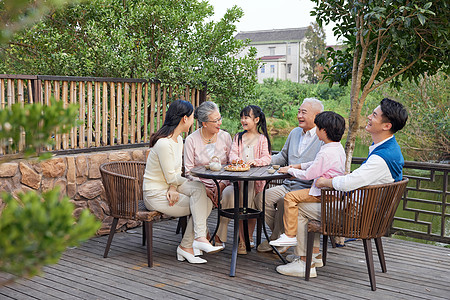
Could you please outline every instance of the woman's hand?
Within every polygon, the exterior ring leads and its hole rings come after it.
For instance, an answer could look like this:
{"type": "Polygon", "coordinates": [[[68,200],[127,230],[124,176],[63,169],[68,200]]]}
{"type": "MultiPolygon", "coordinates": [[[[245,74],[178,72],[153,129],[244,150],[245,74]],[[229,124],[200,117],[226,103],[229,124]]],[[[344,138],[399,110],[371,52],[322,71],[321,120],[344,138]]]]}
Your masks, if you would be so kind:
{"type": "Polygon", "coordinates": [[[284,166],[286,167],[282,167],[278,169],[278,173],[288,173],[288,169],[292,167],[290,166],[284,166]]]}
{"type": "Polygon", "coordinates": [[[209,199],[210,197],[210,199],[217,208],[217,197],[215,193],[209,189],[207,187],[206,192],[209,199]]]}
{"type": "Polygon", "coordinates": [[[170,186],[167,192],[167,195],[166,195],[169,202],[169,206],[173,206],[174,205],[178,202],[179,198],[179,193],[174,186],[170,186]]]}

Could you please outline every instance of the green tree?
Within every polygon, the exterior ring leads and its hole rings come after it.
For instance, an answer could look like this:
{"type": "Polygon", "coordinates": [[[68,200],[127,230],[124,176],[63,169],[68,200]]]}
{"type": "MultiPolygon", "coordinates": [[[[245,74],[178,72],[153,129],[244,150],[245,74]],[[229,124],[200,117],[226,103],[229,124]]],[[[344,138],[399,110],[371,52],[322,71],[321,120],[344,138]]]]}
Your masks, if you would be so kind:
{"type": "MultiPolygon", "coordinates": [[[[58,188],[39,195],[35,192],[21,193],[15,196],[5,193],[0,193],[0,209],[0,272],[5,272],[15,276],[8,280],[0,282],[0,286],[14,280],[19,277],[30,277],[40,273],[43,266],[47,264],[56,263],[65,249],[70,246],[74,246],[94,235],[100,224],[88,210],[84,210],[76,221],[72,214],[74,207],[67,196],[61,197],[58,188]]],[[[62,102],[58,102],[53,99],[50,106],[43,106],[39,104],[17,104],[0,110],[0,145],[16,150],[22,137],[25,132],[26,149],[12,158],[35,155],[41,148],[51,143],[51,133],[67,133],[76,122],[77,109],[74,105],[64,109],[62,102]]],[[[37,1],[5,0],[0,2],[0,42],[19,28],[31,22],[50,6],[59,1],[37,1]]],[[[0,163],[9,160],[12,156],[0,156],[0,163]]],[[[40,158],[47,158],[50,154],[42,154],[40,158]]]]}
{"type": "Polygon", "coordinates": [[[246,46],[247,42],[235,39],[236,23],[244,12],[236,6],[231,7],[218,22],[208,20],[214,13],[213,8],[207,1],[191,0],[129,0],[125,1],[105,0],[94,0],[78,3],[72,3],[51,11],[37,24],[15,35],[8,45],[0,51],[1,71],[11,73],[110,77],[154,78],[173,84],[190,84],[201,89],[206,82],[208,91],[224,101],[252,94],[256,83],[256,51],[253,47],[246,56],[239,58],[234,56],[246,46]]]}
{"type": "Polygon", "coordinates": [[[331,82],[346,84],[351,80],[351,109],[349,119],[349,130],[345,149],[347,154],[346,170],[349,170],[357,132],[360,124],[361,110],[368,94],[389,81],[392,86],[399,87],[403,81],[418,81],[420,74],[434,75],[439,70],[449,74],[449,49],[450,44],[449,33],[450,5],[448,1],[432,0],[419,0],[415,1],[403,0],[364,0],[360,1],[324,0],[314,0],[317,6],[312,13],[319,24],[333,22],[337,25],[333,29],[336,36],[343,39],[346,47],[342,50],[335,50],[329,49],[328,56],[333,62],[331,67],[325,71],[325,78],[331,82]]]}
{"type": "Polygon", "coordinates": [[[307,65],[307,67],[302,75],[306,77],[308,82],[315,84],[319,82],[321,78],[321,74],[323,70],[322,66],[319,62],[320,59],[326,57],[326,45],[325,41],[326,37],[325,33],[322,27],[317,23],[313,22],[308,28],[305,34],[307,40],[305,45],[306,55],[302,58],[302,62],[307,65]]]}

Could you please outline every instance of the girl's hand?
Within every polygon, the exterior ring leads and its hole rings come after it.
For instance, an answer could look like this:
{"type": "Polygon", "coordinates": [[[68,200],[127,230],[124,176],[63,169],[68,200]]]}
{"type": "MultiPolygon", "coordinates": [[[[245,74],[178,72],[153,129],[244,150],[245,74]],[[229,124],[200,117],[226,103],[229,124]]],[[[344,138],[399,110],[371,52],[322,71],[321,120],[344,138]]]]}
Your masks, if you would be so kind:
{"type": "Polygon", "coordinates": [[[278,169],[278,173],[288,173],[288,169],[292,167],[290,166],[284,166],[286,167],[282,167],[278,169]]]}
{"type": "Polygon", "coordinates": [[[247,163],[251,166],[256,166],[256,162],[255,161],[251,161],[247,163]]]}
{"type": "Polygon", "coordinates": [[[174,186],[170,186],[167,192],[167,198],[169,202],[169,206],[173,206],[174,205],[178,202],[179,198],[179,193],[174,186]]]}

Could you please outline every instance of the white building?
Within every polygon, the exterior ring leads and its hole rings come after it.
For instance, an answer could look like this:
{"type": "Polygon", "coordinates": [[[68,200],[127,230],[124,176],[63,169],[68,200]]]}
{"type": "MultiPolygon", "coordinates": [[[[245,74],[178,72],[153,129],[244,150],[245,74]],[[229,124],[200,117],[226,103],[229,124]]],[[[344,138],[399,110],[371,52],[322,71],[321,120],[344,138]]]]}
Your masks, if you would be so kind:
{"type": "Polygon", "coordinates": [[[277,29],[270,30],[252,31],[241,32],[236,35],[236,39],[244,40],[249,39],[251,42],[241,55],[245,54],[250,46],[257,48],[257,57],[261,60],[261,64],[258,70],[258,82],[262,83],[264,78],[285,79],[300,83],[304,81],[303,77],[300,75],[304,73],[304,65],[301,59],[305,54],[305,46],[306,40],[305,35],[307,27],[301,28],[277,29]]]}

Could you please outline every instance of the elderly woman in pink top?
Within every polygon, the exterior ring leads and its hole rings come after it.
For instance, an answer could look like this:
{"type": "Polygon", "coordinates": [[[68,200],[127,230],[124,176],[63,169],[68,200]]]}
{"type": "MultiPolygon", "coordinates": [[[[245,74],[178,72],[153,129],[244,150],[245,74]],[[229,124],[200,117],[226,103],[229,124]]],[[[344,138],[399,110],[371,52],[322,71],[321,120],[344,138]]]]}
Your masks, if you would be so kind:
{"type": "MultiPolygon", "coordinates": [[[[218,107],[214,102],[208,101],[201,104],[194,112],[194,118],[198,120],[200,128],[188,136],[185,141],[184,156],[184,161],[186,177],[191,180],[200,180],[205,184],[207,195],[217,207],[217,188],[213,180],[194,177],[190,175],[190,170],[194,167],[207,165],[214,156],[218,157],[222,165],[228,163],[228,158],[231,148],[232,140],[230,134],[220,129],[222,123],[222,119],[218,107]]],[[[220,223],[215,240],[216,244],[224,247],[227,237],[227,226],[230,219],[221,217],[220,223]]],[[[221,202],[222,208],[229,208],[233,207],[233,196],[226,199],[223,198],[221,202]]],[[[222,192],[229,183],[228,181],[220,181],[219,185],[222,192]]]]}

